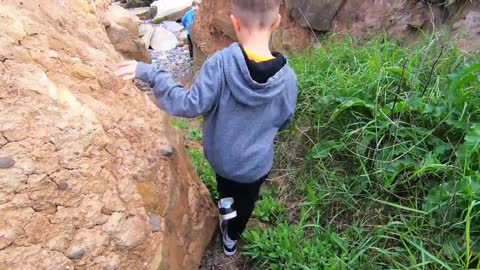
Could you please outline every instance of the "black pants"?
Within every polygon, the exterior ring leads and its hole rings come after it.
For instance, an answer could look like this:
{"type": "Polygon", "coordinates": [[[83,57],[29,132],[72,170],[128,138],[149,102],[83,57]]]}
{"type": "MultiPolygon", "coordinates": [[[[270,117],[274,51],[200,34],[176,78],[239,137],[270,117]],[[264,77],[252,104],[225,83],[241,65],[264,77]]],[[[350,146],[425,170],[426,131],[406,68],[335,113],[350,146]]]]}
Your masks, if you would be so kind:
{"type": "Polygon", "coordinates": [[[188,43],[189,48],[190,58],[193,58],[194,54],[193,56],[193,43],[191,39],[191,36],[189,35],[187,35],[188,43]]]}
{"type": "Polygon", "coordinates": [[[238,240],[243,232],[251,216],[255,206],[255,202],[257,201],[261,185],[264,183],[268,176],[267,175],[252,183],[241,183],[226,179],[216,174],[217,184],[217,189],[220,195],[220,198],[232,197],[234,200],[233,209],[235,209],[238,215],[233,219],[229,220],[227,230],[229,238],[233,240],[238,240]]]}

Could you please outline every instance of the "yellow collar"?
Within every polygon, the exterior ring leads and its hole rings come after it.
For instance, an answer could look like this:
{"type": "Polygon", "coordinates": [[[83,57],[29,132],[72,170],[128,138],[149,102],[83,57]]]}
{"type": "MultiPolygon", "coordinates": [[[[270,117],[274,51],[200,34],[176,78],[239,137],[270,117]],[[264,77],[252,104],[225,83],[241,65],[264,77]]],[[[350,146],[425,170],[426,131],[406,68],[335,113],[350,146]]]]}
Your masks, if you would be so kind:
{"type": "Polygon", "coordinates": [[[263,62],[268,61],[276,58],[272,56],[268,56],[260,55],[256,54],[249,50],[245,48],[244,49],[244,50],[248,58],[253,61],[258,63],[259,62],[263,62]]]}

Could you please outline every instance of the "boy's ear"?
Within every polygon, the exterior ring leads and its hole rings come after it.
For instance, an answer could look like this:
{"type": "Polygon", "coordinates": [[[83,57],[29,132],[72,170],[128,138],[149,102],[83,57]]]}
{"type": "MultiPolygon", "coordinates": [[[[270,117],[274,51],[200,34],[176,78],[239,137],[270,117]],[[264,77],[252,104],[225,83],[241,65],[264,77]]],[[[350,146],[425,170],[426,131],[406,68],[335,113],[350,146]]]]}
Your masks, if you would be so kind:
{"type": "Polygon", "coordinates": [[[230,17],[232,22],[234,26],[234,28],[237,34],[240,32],[240,23],[238,19],[232,14],[230,17]]]}
{"type": "Polygon", "coordinates": [[[279,13],[276,17],[274,22],[272,26],[272,31],[276,31],[279,27],[281,22],[281,18],[282,18],[280,14],[279,13]]]}

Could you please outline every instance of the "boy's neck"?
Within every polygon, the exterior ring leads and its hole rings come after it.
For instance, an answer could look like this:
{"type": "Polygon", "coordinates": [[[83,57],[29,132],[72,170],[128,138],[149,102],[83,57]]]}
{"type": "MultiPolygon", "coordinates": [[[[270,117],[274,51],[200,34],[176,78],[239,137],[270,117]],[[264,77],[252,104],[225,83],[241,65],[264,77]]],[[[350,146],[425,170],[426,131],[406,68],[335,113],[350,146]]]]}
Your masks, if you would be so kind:
{"type": "Polygon", "coordinates": [[[250,32],[249,35],[241,40],[240,43],[244,48],[256,54],[266,56],[272,56],[269,46],[270,39],[271,33],[270,31],[256,31],[254,32],[250,32]]]}

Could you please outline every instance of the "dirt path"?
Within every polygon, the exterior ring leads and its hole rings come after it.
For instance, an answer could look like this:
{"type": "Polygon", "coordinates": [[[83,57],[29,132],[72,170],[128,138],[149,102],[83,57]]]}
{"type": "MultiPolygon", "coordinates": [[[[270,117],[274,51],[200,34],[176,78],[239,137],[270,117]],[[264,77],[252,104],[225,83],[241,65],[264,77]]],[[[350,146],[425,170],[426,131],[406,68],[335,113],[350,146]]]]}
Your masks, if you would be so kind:
{"type": "Polygon", "coordinates": [[[200,270],[248,270],[253,269],[248,258],[244,256],[238,254],[232,257],[228,257],[224,255],[222,248],[221,238],[217,231],[217,234],[210,244],[204,255],[202,262],[200,266],[200,270]]]}

